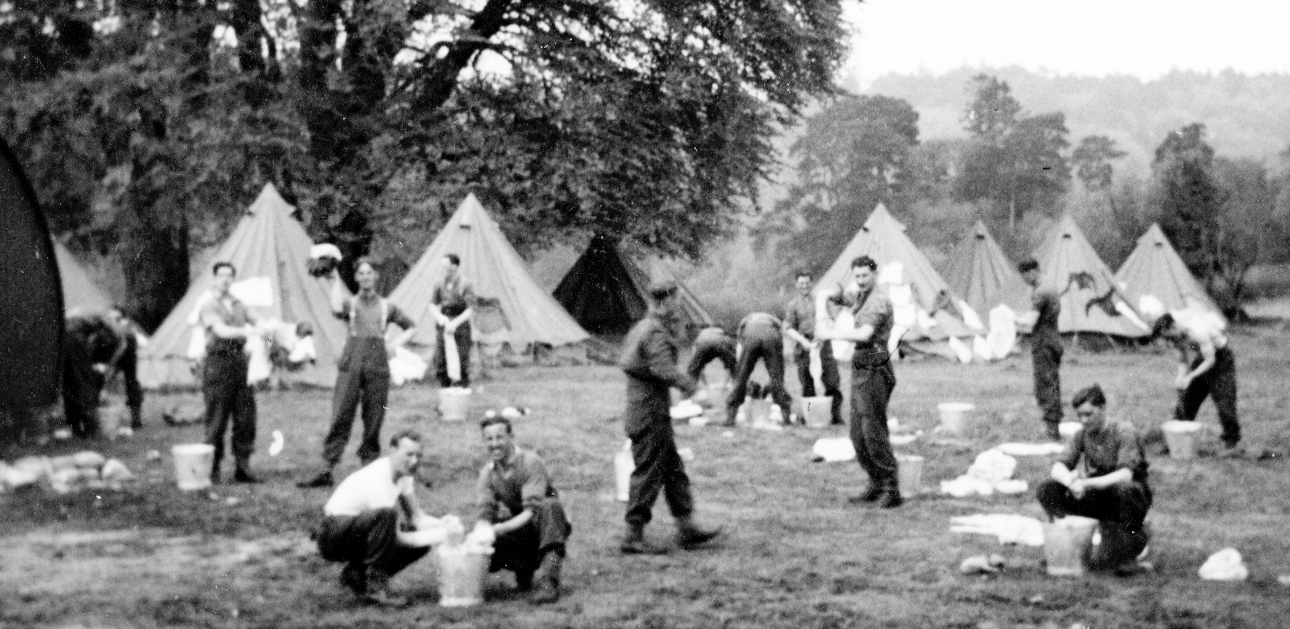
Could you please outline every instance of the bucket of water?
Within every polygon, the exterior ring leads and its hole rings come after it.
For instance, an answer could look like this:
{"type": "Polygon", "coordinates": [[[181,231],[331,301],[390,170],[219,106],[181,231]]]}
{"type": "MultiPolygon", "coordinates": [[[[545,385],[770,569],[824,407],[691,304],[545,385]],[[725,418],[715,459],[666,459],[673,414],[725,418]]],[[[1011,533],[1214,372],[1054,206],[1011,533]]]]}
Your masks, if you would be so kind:
{"type": "Polygon", "coordinates": [[[769,423],[769,416],[771,404],[769,400],[761,399],[747,398],[744,405],[746,419],[751,425],[758,426],[769,423]]]}
{"type": "Polygon", "coordinates": [[[1171,459],[1187,460],[1196,458],[1198,442],[1201,435],[1201,425],[1193,421],[1184,421],[1173,420],[1162,423],[1162,429],[1171,459]]]}
{"type": "Polygon", "coordinates": [[[1046,566],[1048,574],[1055,576],[1079,576],[1087,573],[1094,532],[1097,530],[1098,521],[1090,518],[1075,516],[1069,516],[1043,525],[1046,566]]]}
{"type": "Polygon", "coordinates": [[[444,421],[463,421],[467,418],[471,394],[471,389],[459,387],[448,387],[439,389],[439,398],[441,414],[444,421]]]}
{"type": "Polygon", "coordinates": [[[445,607],[473,606],[482,603],[485,577],[487,575],[490,555],[477,552],[465,545],[441,544],[436,552],[438,560],[438,581],[440,596],[439,605],[445,607]]]}
{"type": "Polygon", "coordinates": [[[921,490],[921,476],[925,457],[913,455],[901,455],[897,457],[899,472],[898,476],[899,490],[902,496],[908,497],[918,495],[921,490]]]}
{"type": "Polygon", "coordinates": [[[950,402],[938,404],[941,426],[945,432],[956,435],[963,435],[968,425],[970,413],[976,408],[972,403],[950,402]]]}
{"type": "Polygon", "coordinates": [[[172,447],[172,455],[174,460],[176,479],[179,488],[184,491],[192,491],[208,489],[211,485],[211,474],[214,461],[214,446],[207,444],[180,444],[172,447]]]}
{"type": "Polygon", "coordinates": [[[831,408],[832,398],[829,396],[816,396],[812,397],[802,397],[802,403],[806,426],[814,428],[827,428],[831,423],[831,408]]]}
{"type": "MultiPolygon", "coordinates": [[[[122,416],[129,412],[127,408],[121,404],[111,404],[97,409],[97,422],[100,435],[111,441],[116,439],[119,429],[123,425],[122,416]]],[[[129,425],[127,421],[124,425],[129,425]]]]}
{"type": "Polygon", "coordinates": [[[614,469],[616,485],[616,499],[620,502],[627,502],[629,498],[630,477],[635,467],[633,455],[629,447],[616,453],[614,459],[614,469]]]}

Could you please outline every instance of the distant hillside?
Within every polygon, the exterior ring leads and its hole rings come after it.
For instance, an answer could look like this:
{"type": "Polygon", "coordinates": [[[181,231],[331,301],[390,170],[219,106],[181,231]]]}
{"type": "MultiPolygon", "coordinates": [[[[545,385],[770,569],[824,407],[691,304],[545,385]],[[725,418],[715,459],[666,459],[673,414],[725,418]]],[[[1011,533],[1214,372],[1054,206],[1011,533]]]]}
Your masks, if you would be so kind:
{"type": "Polygon", "coordinates": [[[970,97],[968,87],[971,77],[981,72],[1007,80],[1019,101],[1030,113],[1065,112],[1073,146],[1083,136],[1098,134],[1111,136],[1128,155],[1123,170],[1146,173],[1156,148],[1168,132],[1195,121],[1205,124],[1218,154],[1268,159],[1290,146],[1290,75],[1247,76],[1228,71],[1214,75],[1191,72],[1175,72],[1149,83],[1127,75],[1098,78],[1039,74],[1015,67],[988,69],[961,69],[939,76],[925,75],[913,76],[887,75],[873,82],[865,92],[901,98],[911,103],[920,113],[920,139],[965,136],[960,117],[970,97]]]}

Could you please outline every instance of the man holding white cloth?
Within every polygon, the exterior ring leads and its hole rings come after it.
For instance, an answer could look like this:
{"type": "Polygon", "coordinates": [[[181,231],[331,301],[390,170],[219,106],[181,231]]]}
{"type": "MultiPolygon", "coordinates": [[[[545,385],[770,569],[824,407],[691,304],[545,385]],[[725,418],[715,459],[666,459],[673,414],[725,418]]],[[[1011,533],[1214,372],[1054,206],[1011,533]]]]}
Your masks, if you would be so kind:
{"type": "Polygon", "coordinates": [[[376,460],[347,477],[337,488],[324,507],[324,517],[315,536],[322,557],[328,561],[347,562],[340,579],[343,585],[367,601],[386,606],[404,606],[407,600],[389,592],[388,582],[391,577],[426,554],[431,544],[441,542],[447,537],[442,522],[422,512],[416,501],[414,475],[422,457],[422,445],[418,433],[408,430],[395,434],[390,441],[391,450],[387,456],[376,460]]]}
{"type": "Polygon", "coordinates": [[[470,348],[472,340],[470,323],[476,298],[473,286],[460,274],[460,257],[450,252],[443,259],[445,270],[444,278],[434,289],[431,301],[427,308],[436,320],[436,339],[438,343],[435,360],[435,372],[440,387],[469,387],[470,348]]]}

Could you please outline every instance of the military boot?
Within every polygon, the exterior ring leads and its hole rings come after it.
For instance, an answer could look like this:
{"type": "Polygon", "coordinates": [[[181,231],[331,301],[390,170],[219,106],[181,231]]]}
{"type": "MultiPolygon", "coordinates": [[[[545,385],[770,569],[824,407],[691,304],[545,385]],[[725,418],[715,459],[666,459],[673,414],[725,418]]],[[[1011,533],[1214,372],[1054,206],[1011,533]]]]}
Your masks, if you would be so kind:
{"type": "Polygon", "coordinates": [[[552,603],[558,600],[559,596],[560,577],[562,558],[559,552],[553,550],[546,553],[538,570],[538,577],[536,581],[536,588],[531,598],[531,602],[536,605],[552,603]]]}
{"type": "Polygon", "coordinates": [[[683,548],[693,548],[708,542],[722,534],[722,527],[706,528],[702,527],[694,522],[690,515],[677,519],[678,541],[683,548]]]}
{"type": "Polygon", "coordinates": [[[667,550],[663,548],[653,545],[646,541],[644,534],[644,525],[638,524],[628,524],[627,531],[620,546],[620,551],[624,554],[636,554],[653,555],[666,554],[667,550]]]}

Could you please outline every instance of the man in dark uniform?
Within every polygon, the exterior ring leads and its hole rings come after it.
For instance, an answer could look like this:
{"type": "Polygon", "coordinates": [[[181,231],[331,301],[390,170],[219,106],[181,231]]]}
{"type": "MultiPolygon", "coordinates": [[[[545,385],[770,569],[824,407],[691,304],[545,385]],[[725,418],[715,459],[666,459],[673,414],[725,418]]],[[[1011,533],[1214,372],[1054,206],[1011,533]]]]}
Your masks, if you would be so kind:
{"type": "Polygon", "coordinates": [[[104,337],[109,335],[105,322],[97,316],[72,312],[66,317],[63,350],[63,400],[65,419],[68,427],[76,437],[95,437],[99,430],[97,415],[99,399],[104,380],[103,375],[96,371],[94,356],[104,337]]]}
{"type": "Polygon", "coordinates": [[[247,338],[255,334],[252,319],[244,304],[230,294],[229,289],[236,275],[236,268],[226,260],[213,264],[214,279],[211,298],[201,306],[200,321],[206,332],[207,342],[203,368],[202,389],[206,406],[205,421],[207,442],[214,447],[214,462],[211,474],[212,482],[219,482],[224,449],[224,436],[232,417],[232,447],[236,466],[235,481],[246,483],[260,482],[251,472],[249,463],[256,435],[256,407],[253,393],[247,378],[249,360],[244,348],[247,338]]]}
{"type": "Polygon", "coordinates": [[[137,376],[139,337],[140,330],[134,322],[126,316],[124,308],[119,305],[115,305],[107,311],[107,320],[112,329],[115,340],[115,346],[112,355],[108,360],[105,381],[110,382],[114,374],[120,373],[123,378],[127,406],[131,412],[131,429],[138,429],[142,427],[142,415],[143,391],[137,376]]]}
{"type": "Polygon", "coordinates": [[[437,349],[435,359],[435,372],[440,387],[458,386],[469,387],[469,368],[472,337],[470,323],[476,298],[473,285],[460,274],[460,257],[449,252],[443,259],[445,270],[444,279],[435,287],[428,309],[436,319],[437,349]],[[450,377],[444,345],[444,334],[451,334],[455,341],[460,367],[460,377],[455,381],[450,377]]]}
{"type": "Polygon", "coordinates": [[[1038,404],[1042,411],[1047,436],[1054,441],[1061,441],[1059,426],[1063,418],[1060,382],[1060,367],[1063,350],[1058,325],[1058,321],[1061,309],[1060,296],[1050,289],[1040,288],[1040,264],[1032,258],[1019,264],[1018,268],[1025,282],[1033,288],[1032,297],[1033,310],[1017,318],[1020,329],[1030,327],[1035,394],[1038,404]]]}
{"type": "Polygon", "coordinates": [[[1132,422],[1106,419],[1106,398],[1099,385],[1095,384],[1076,393],[1072,405],[1083,426],[1070,443],[1059,461],[1054,464],[1050,478],[1042,482],[1036,489],[1037,499],[1051,520],[1073,515],[1097,519],[1101,523],[1102,539],[1098,560],[1122,573],[1134,573],[1140,568],[1134,560],[1146,547],[1149,535],[1144,525],[1147,512],[1152,503],[1152,493],[1147,483],[1147,460],[1132,422]]]}
{"type": "Polygon", "coordinates": [[[719,360],[725,368],[730,378],[733,379],[736,369],[737,362],[736,351],[736,342],[720,326],[710,326],[700,331],[694,342],[694,352],[688,364],[686,372],[689,377],[694,380],[699,380],[707,364],[714,360],[719,360]]]}
{"type": "Polygon", "coordinates": [[[626,375],[627,406],[624,415],[625,432],[630,439],[635,467],[631,476],[626,514],[627,532],[619,549],[626,554],[658,554],[666,551],[647,543],[644,537],[644,528],[652,518],[652,506],[661,490],[677,524],[679,544],[688,548],[707,542],[720,534],[721,528],[706,529],[693,521],[694,508],[689,479],[676,448],[670,413],[670,388],[676,388],[691,396],[695,391],[695,382],[677,368],[678,349],[674,333],[677,286],[669,281],[649,287],[652,304],[645,318],[633,326],[626,337],[619,363],[626,375]]]}
{"type": "Polygon", "coordinates": [[[390,379],[389,356],[412,336],[414,322],[397,307],[378,295],[375,289],[380,276],[369,257],[360,257],[355,264],[355,278],[359,288],[359,293],[346,301],[342,282],[337,270],[332,271],[330,301],[334,316],[349,323],[347,340],[338,363],[337,381],[333,394],[333,414],[331,427],[324,442],[323,457],[326,469],[312,479],[298,483],[299,487],[325,487],[334,484],[332,470],[339,462],[350,436],[355,414],[360,405],[364,431],[358,454],[364,467],[380,455],[380,432],[388,399],[390,379]],[[387,344],[386,333],[389,323],[402,328],[402,333],[387,344]]]}
{"type": "Polygon", "coordinates": [[[726,426],[735,426],[738,409],[743,403],[747,393],[749,380],[758,360],[762,360],[769,375],[767,388],[776,404],[780,407],[784,424],[790,423],[791,399],[784,387],[784,364],[783,323],[777,318],[767,313],[756,312],[748,315],[740,322],[738,330],[738,341],[741,346],[733,389],[728,397],[726,426]]]}
{"type": "MultiPolygon", "coordinates": [[[[848,499],[852,503],[877,501],[882,508],[899,507],[903,502],[899,489],[898,465],[891,446],[888,428],[887,407],[896,382],[887,347],[893,323],[893,308],[887,292],[876,287],[877,263],[868,256],[860,256],[851,262],[852,279],[859,290],[854,306],[856,328],[849,330],[833,329],[819,332],[815,337],[818,343],[836,340],[856,342],[852,363],[851,412],[850,436],[859,462],[870,478],[869,488],[864,494],[848,499]]],[[[826,296],[832,300],[843,297],[837,290],[826,296]]]]}
{"type": "Polygon", "coordinates": [[[566,550],[566,543],[572,529],[543,461],[535,451],[515,447],[511,422],[506,418],[495,416],[481,421],[481,430],[491,459],[481,471],[477,486],[477,521],[491,525],[496,538],[489,571],[511,570],[515,573],[518,590],[526,591],[537,585],[531,600],[538,605],[558,600],[561,566],[566,550]]]}
{"type": "Polygon", "coordinates": [[[1166,313],[1153,323],[1152,338],[1163,337],[1173,344],[1179,352],[1180,360],[1175,385],[1180,394],[1175,411],[1175,420],[1193,421],[1201,405],[1207,397],[1212,398],[1216,408],[1222,430],[1221,439],[1226,447],[1222,456],[1232,456],[1240,453],[1237,447],[1242,436],[1237,411],[1237,382],[1234,356],[1224,332],[1222,320],[1215,315],[1200,314],[1186,317],[1181,324],[1175,315],[1166,313]]]}
{"type": "MultiPolygon", "coordinates": [[[[810,371],[811,351],[815,334],[816,305],[811,293],[812,275],[806,271],[800,271],[795,278],[797,294],[785,305],[784,326],[784,335],[795,342],[794,357],[803,397],[813,397],[817,395],[814,379],[810,371]]],[[[843,397],[840,387],[840,376],[830,343],[820,343],[818,353],[821,364],[821,382],[824,388],[823,394],[831,398],[831,424],[842,424],[841,413],[843,397]]]]}

